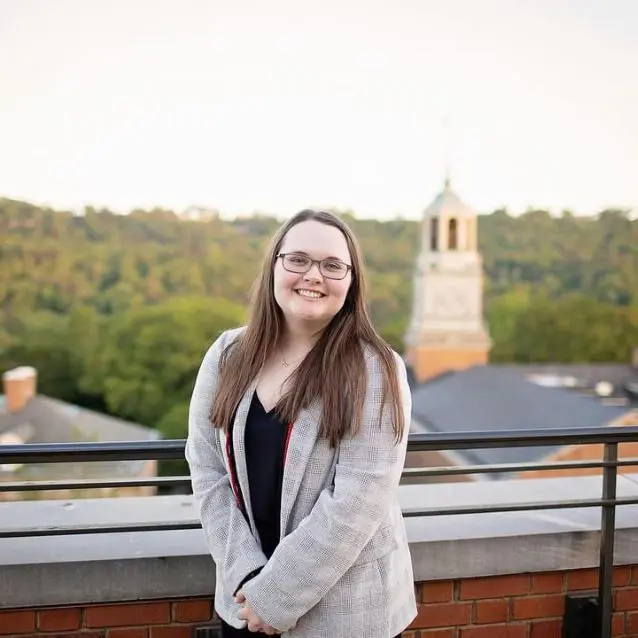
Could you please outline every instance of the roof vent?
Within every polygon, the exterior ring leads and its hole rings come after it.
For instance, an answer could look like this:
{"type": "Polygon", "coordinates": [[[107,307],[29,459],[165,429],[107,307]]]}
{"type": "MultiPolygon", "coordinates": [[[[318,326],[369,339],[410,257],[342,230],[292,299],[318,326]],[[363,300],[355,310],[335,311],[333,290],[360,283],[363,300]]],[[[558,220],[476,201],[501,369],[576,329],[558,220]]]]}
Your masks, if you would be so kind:
{"type": "Polygon", "coordinates": [[[532,374],[528,376],[528,380],[540,386],[551,388],[572,388],[578,386],[578,379],[572,376],[553,374],[532,374]]]}
{"type": "Polygon", "coordinates": [[[607,381],[601,381],[595,384],[595,391],[598,396],[603,397],[609,397],[613,394],[614,390],[614,385],[607,381]]]}

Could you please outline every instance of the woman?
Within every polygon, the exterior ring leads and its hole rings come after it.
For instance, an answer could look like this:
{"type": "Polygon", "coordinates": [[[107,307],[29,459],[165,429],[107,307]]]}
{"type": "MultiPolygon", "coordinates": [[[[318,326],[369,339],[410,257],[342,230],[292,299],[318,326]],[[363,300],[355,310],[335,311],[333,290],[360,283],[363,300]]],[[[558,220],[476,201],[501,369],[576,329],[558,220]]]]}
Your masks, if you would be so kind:
{"type": "Polygon", "coordinates": [[[205,354],[192,394],[186,452],[205,537],[216,565],[215,608],[221,618],[223,638],[280,633],[289,638],[392,638],[405,629],[416,615],[412,567],[404,523],[395,495],[405,459],[411,402],[404,363],[377,335],[366,312],[361,254],[352,232],[338,217],[326,212],[303,210],[284,224],[272,241],[254,290],[251,318],[245,328],[224,332],[205,354]]]}

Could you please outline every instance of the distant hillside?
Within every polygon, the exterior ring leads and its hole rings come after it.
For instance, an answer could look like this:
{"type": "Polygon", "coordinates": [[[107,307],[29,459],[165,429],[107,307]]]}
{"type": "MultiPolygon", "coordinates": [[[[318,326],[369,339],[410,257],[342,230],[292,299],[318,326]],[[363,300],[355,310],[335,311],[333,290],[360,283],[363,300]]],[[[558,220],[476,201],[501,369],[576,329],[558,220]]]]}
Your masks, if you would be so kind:
{"type": "MultiPolygon", "coordinates": [[[[10,332],[12,323],[29,313],[42,310],[65,314],[78,305],[91,307],[101,315],[110,315],[184,296],[222,298],[244,307],[267,241],[278,225],[277,220],[263,216],[225,222],[213,215],[205,221],[184,221],[168,210],[135,211],[125,216],[88,208],[83,216],[40,208],[22,202],[0,199],[0,262],[0,305],[4,318],[4,330],[10,332]]],[[[566,214],[556,219],[544,211],[532,211],[516,218],[501,210],[479,217],[479,235],[486,276],[485,296],[488,315],[499,300],[514,298],[557,300],[578,292],[593,302],[621,306],[638,305],[638,220],[631,220],[626,211],[608,210],[591,219],[566,214]]],[[[410,313],[413,269],[419,246],[419,225],[412,221],[390,221],[360,220],[344,214],[361,241],[371,281],[371,313],[377,325],[397,346],[410,313]]],[[[498,347],[503,309],[496,319],[496,335],[492,329],[498,347]]]]}

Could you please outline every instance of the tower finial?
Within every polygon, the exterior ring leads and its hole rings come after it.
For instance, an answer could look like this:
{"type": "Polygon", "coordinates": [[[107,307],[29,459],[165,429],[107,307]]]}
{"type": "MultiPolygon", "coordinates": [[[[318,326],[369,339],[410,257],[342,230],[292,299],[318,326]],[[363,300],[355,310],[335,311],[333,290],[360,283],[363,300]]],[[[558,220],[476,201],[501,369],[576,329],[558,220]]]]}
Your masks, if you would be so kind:
{"type": "Polygon", "coordinates": [[[451,142],[450,119],[448,113],[442,117],[442,122],[444,133],[444,146],[445,168],[445,177],[444,184],[445,190],[449,190],[451,181],[450,175],[451,155],[451,142]]]}

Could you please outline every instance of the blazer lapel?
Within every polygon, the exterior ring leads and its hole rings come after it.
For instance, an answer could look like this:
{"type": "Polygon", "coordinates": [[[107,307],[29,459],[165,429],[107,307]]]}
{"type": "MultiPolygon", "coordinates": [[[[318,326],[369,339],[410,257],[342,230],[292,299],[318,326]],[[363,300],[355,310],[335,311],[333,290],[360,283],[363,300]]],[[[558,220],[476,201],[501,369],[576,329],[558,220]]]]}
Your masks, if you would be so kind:
{"type": "Polygon", "coordinates": [[[237,473],[237,478],[252,530],[256,535],[256,528],[252,512],[245,449],[245,432],[247,417],[255,390],[256,386],[256,380],[249,387],[242,398],[238,406],[233,423],[233,444],[235,465],[237,473]]]}
{"type": "Polygon", "coordinates": [[[302,410],[293,425],[288,446],[287,456],[284,466],[282,489],[280,523],[280,533],[283,538],[304,473],[307,464],[317,438],[322,406],[320,400],[314,400],[308,408],[302,410]]]}

